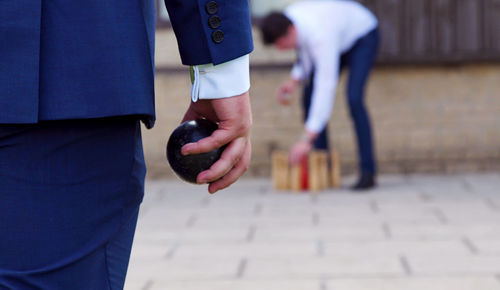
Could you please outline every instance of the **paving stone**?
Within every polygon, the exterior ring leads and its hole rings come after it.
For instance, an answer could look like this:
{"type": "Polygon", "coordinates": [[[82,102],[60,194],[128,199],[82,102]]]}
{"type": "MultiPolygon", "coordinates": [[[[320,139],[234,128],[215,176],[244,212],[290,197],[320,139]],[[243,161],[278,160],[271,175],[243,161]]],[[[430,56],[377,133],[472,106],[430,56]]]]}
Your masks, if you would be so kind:
{"type": "Polygon", "coordinates": [[[379,211],[377,215],[378,219],[382,220],[389,223],[394,222],[421,223],[426,223],[439,222],[439,218],[436,216],[434,208],[413,206],[414,207],[406,206],[402,206],[398,208],[390,207],[382,207],[379,211]]]}
{"type": "Polygon", "coordinates": [[[125,289],[151,290],[157,289],[208,290],[213,289],[332,290],[390,290],[394,289],[459,290],[487,290],[500,289],[500,244],[499,196],[500,179],[498,174],[463,174],[459,175],[381,176],[378,188],[368,194],[353,194],[345,188],[320,192],[315,195],[304,193],[294,194],[274,191],[268,179],[244,179],[228,189],[210,196],[204,186],[193,186],[174,180],[148,181],[136,233],[125,289]]]}
{"type": "Polygon", "coordinates": [[[313,218],[311,214],[307,216],[300,216],[278,217],[279,216],[271,217],[261,217],[263,216],[247,217],[235,216],[223,218],[201,218],[197,220],[195,227],[198,228],[205,228],[209,229],[214,228],[219,228],[223,227],[232,228],[244,226],[255,226],[259,228],[284,228],[309,227],[313,225],[313,218]]]}
{"type": "Polygon", "coordinates": [[[334,279],[327,281],[328,289],[370,290],[451,290],[495,290],[499,289],[499,283],[492,277],[443,277],[421,278],[415,278],[397,278],[375,279],[334,279]]]}
{"type": "Polygon", "coordinates": [[[500,256],[500,239],[494,240],[473,239],[471,239],[472,244],[477,248],[479,254],[484,255],[491,255],[500,256]]]}
{"type": "Polygon", "coordinates": [[[236,243],[245,242],[248,232],[248,228],[232,229],[196,229],[192,229],[186,230],[178,234],[178,240],[182,242],[191,243],[236,243]]]}
{"type": "Polygon", "coordinates": [[[175,231],[159,229],[155,230],[151,228],[147,229],[138,229],[135,234],[134,243],[138,242],[147,241],[155,241],[165,243],[171,243],[176,242],[179,238],[179,233],[175,231]]]}
{"type": "Polygon", "coordinates": [[[254,240],[256,242],[279,242],[277,241],[286,242],[315,242],[318,238],[318,233],[315,229],[310,226],[298,226],[294,227],[290,227],[284,228],[276,227],[258,228],[255,233],[254,240]]]}
{"type": "Polygon", "coordinates": [[[316,229],[316,237],[318,240],[327,241],[361,241],[384,240],[387,238],[381,226],[364,225],[348,226],[343,226],[327,225],[326,222],[320,221],[320,225],[316,229]]]}
{"type": "Polygon", "coordinates": [[[226,229],[235,229],[248,228],[256,224],[256,220],[252,217],[243,217],[237,216],[239,217],[217,218],[198,218],[192,228],[209,230],[213,229],[217,229],[221,230],[226,229]]]}
{"type": "Polygon", "coordinates": [[[430,255],[426,256],[410,254],[406,256],[412,272],[416,275],[458,275],[489,274],[494,275],[500,272],[500,256],[481,256],[469,254],[470,255],[452,255],[448,254],[436,255],[430,255]]]}
{"type": "Polygon", "coordinates": [[[198,215],[203,218],[219,218],[228,216],[235,217],[248,217],[246,216],[252,217],[256,214],[254,213],[255,209],[255,206],[253,201],[243,205],[234,205],[225,207],[217,206],[212,205],[214,204],[209,204],[209,205],[197,210],[198,215]]]}
{"type": "Polygon", "coordinates": [[[380,256],[370,259],[366,259],[363,257],[354,257],[350,256],[336,257],[331,258],[325,257],[304,258],[291,256],[288,257],[282,257],[278,259],[252,259],[248,261],[247,270],[244,276],[247,279],[293,279],[302,278],[306,279],[327,277],[346,276],[353,275],[366,276],[403,275],[404,271],[396,257],[380,256]]]}
{"type": "Polygon", "coordinates": [[[178,210],[174,211],[164,210],[166,211],[156,210],[156,208],[150,210],[143,215],[140,216],[140,220],[138,222],[138,230],[149,229],[153,230],[160,229],[166,229],[179,230],[185,228],[189,220],[194,214],[193,212],[189,211],[182,211],[178,210]]]}
{"type": "Polygon", "coordinates": [[[271,194],[265,196],[264,198],[260,199],[262,202],[271,207],[302,207],[310,205],[312,203],[310,194],[303,193],[297,194],[288,194],[276,192],[272,192],[271,194]]]}
{"type": "Polygon", "coordinates": [[[489,239],[500,240],[500,223],[491,223],[489,222],[485,224],[476,222],[477,223],[472,223],[460,226],[458,225],[455,227],[465,236],[474,239],[489,239]]]}
{"type": "MultiPolygon", "coordinates": [[[[273,206],[263,202],[259,204],[261,208],[258,216],[264,218],[283,217],[290,217],[305,216],[309,216],[317,211],[317,207],[312,205],[308,207],[303,205],[299,206],[273,206]]],[[[255,213],[255,205],[254,207],[254,215],[255,213]]]]}
{"type": "Polygon", "coordinates": [[[175,242],[167,242],[156,240],[146,240],[142,238],[139,238],[134,240],[131,256],[131,264],[142,263],[148,260],[152,261],[164,259],[175,244],[175,242]]]}
{"type": "Polygon", "coordinates": [[[376,193],[373,198],[376,201],[382,204],[418,204],[422,202],[421,192],[408,186],[409,187],[400,187],[384,188],[380,186],[372,193],[376,193]]]}
{"type": "Polygon", "coordinates": [[[152,285],[151,290],[179,289],[186,290],[263,290],[274,290],[278,289],[299,290],[319,290],[319,282],[315,280],[267,281],[269,280],[255,281],[227,280],[229,281],[204,281],[200,282],[196,281],[172,282],[158,282],[152,285]]]}
{"type": "Polygon", "coordinates": [[[446,217],[449,223],[453,223],[460,224],[481,222],[482,223],[491,223],[500,224],[500,211],[495,211],[488,207],[485,203],[481,203],[477,204],[467,203],[469,204],[451,205],[450,204],[443,206],[438,207],[446,217]]]}
{"type": "Polygon", "coordinates": [[[124,286],[124,288],[126,290],[139,290],[146,289],[145,285],[146,287],[147,282],[137,281],[132,281],[129,279],[128,278],[124,286]]]}
{"type": "Polygon", "coordinates": [[[318,196],[318,204],[357,206],[373,199],[379,202],[396,204],[407,203],[421,203],[421,198],[420,193],[416,190],[401,186],[397,186],[386,188],[379,185],[375,190],[371,191],[372,195],[368,196],[357,194],[350,192],[342,193],[338,193],[334,191],[330,191],[318,196]]]}
{"type": "Polygon", "coordinates": [[[419,255],[428,257],[429,256],[446,254],[453,255],[466,255],[470,253],[462,241],[457,239],[458,240],[444,241],[395,241],[391,240],[381,241],[368,241],[358,242],[354,241],[346,242],[324,242],[324,252],[326,256],[333,256],[350,255],[369,258],[374,256],[385,255],[390,255],[396,257],[410,255],[419,255]]]}
{"type": "Polygon", "coordinates": [[[236,279],[240,259],[211,259],[195,258],[179,260],[174,258],[169,260],[160,261],[150,261],[142,264],[140,270],[133,266],[128,268],[131,276],[131,277],[145,282],[151,280],[156,282],[169,281],[184,281],[225,280],[236,279]]]}
{"type": "Polygon", "coordinates": [[[500,179],[500,174],[496,173],[483,173],[481,174],[469,174],[464,176],[463,178],[470,186],[473,192],[486,195],[494,194],[497,195],[499,179],[500,179]]]}
{"type": "Polygon", "coordinates": [[[381,217],[371,213],[367,214],[363,214],[355,215],[357,214],[341,215],[335,216],[329,215],[319,214],[319,224],[327,226],[329,224],[332,228],[339,227],[377,227],[381,225],[384,221],[381,217]]]}
{"type": "Polygon", "coordinates": [[[295,256],[312,257],[317,255],[316,242],[281,242],[283,243],[271,242],[253,242],[251,243],[229,244],[211,244],[207,245],[197,244],[184,244],[179,247],[175,255],[176,259],[199,257],[215,259],[222,258],[245,258],[249,259],[258,258],[277,258],[285,256],[295,256]]]}
{"type": "Polygon", "coordinates": [[[473,239],[496,239],[500,240],[500,225],[490,224],[483,224],[476,222],[474,223],[469,223],[461,225],[455,224],[452,225],[448,224],[419,224],[409,225],[405,223],[390,223],[389,228],[393,239],[412,240],[410,239],[421,240],[431,240],[454,239],[459,239],[465,237],[473,239]]]}
{"type": "Polygon", "coordinates": [[[309,227],[299,226],[282,228],[284,227],[257,227],[254,238],[255,242],[271,242],[273,241],[292,242],[303,241],[308,242],[320,240],[326,241],[367,240],[385,240],[386,238],[381,226],[367,226],[363,225],[353,226],[345,226],[325,225],[322,223],[316,227],[307,226],[309,227]]]}
{"type": "Polygon", "coordinates": [[[128,284],[142,287],[140,288],[129,288],[132,289],[140,289],[142,290],[144,286],[151,283],[156,280],[158,276],[167,274],[165,265],[166,261],[162,258],[159,258],[153,261],[152,260],[144,261],[139,260],[134,261],[131,256],[131,261],[128,268],[126,280],[126,289],[128,284]]]}
{"type": "Polygon", "coordinates": [[[453,239],[457,240],[461,238],[463,234],[461,229],[453,226],[436,223],[430,224],[415,224],[411,225],[404,223],[397,223],[393,222],[388,224],[388,228],[392,239],[397,240],[434,240],[453,239]]]}
{"type": "Polygon", "coordinates": [[[329,216],[336,217],[343,216],[366,215],[372,217],[374,213],[373,208],[372,210],[371,200],[366,200],[366,199],[361,202],[356,202],[358,203],[348,205],[334,204],[329,204],[319,200],[312,206],[310,207],[313,211],[325,216],[329,216]]]}

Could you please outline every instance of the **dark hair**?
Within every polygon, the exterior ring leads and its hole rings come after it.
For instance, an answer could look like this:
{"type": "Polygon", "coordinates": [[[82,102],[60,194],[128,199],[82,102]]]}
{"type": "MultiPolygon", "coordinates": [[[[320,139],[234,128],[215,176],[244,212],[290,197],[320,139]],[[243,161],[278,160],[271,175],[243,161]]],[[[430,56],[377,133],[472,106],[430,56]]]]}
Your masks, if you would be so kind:
{"type": "Polygon", "coordinates": [[[292,23],[290,19],[281,12],[272,12],[263,19],[261,23],[260,28],[262,35],[262,39],[265,45],[274,44],[277,39],[281,37],[287,35],[288,29],[292,23]]]}

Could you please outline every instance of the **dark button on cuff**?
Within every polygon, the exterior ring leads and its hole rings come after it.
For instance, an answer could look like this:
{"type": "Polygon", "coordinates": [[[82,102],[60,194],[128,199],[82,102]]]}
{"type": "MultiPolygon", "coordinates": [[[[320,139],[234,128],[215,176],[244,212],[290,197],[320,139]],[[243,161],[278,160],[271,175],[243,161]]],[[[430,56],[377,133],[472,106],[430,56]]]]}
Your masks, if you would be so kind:
{"type": "Polygon", "coordinates": [[[215,15],[213,16],[211,16],[208,20],[210,28],[215,29],[219,27],[220,27],[221,23],[221,18],[215,15]]]}
{"type": "Polygon", "coordinates": [[[206,12],[211,15],[216,14],[218,10],[218,5],[216,1],[211,1],[207,3],[205,7],[206,8],[206,12]]]}
{"type": "Polygon", "coordinates": [[[220,30],[216,30],[216,31],[212,33],[212,39],[216,44],[221,43],[224,39],[224,33],[220,30]]]}

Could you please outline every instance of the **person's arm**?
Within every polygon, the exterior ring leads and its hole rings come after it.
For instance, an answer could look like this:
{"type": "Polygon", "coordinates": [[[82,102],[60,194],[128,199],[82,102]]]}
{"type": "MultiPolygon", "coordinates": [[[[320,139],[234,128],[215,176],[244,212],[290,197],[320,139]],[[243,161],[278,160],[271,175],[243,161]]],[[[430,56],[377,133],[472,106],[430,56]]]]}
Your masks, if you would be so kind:
{"type": "Polygon", "coordinates": [[[307,78],[311,74],[312,70],[312,65],[310,57],[312,57],[307,53],[312,49],[307,46],[307,44],[302,44],[301,48],[299,49],[298,50],[299,58],[294,64],[291,71],[290,75],[291,79],[297,80],[298,81],[302,81],[307,78]]]}
{"type": "Polygon", "coordinates": [[[313,81],[313,89],[311,99],[311,104],[309,110],[308,117],[305,124],[306,131],[312,133],[318,133],[322,131],[328,122],[332,111],[335,98],[335,92],[339,77],[340,55],[340,51],[330,43],[327,44],[317,45],[313,52],[313,56],[315,65],[315,71],[313,81]]]}
{"type": "Polygon", "coordinates": [[[298,81],[302,81],[304,78],[305,80],[305,74],[306,76],[305,70],[302,63],[298,61],[296,62],[295,62],[290,73],[290,79],[291,79],[298,81]]]}
{"type": "Polygon", "coordinates": [[[299,79],[290,78],[290,79],[285,82],[278,87],[276,94],[276,98],[281,105],[289,105],[291,102],[291,96],[295,91],[301,82],[299,79]]]}
{"type": "Polygon", "coordinates": [[[335,97],[335,91],[339,77],[340,53],[333,43],[323,41],[321,44],[315,45],[312,51],[312,55],[315,65],[315,70],[313,82],[313,90],[311,98],[311,104],[308,113],[308,117],[305,124],[305,130],[300,139],[293,147],[290,153],[290,159],[291,163],[297,163],[307,156],[307,154],[312,148],[315,140],[319,134],[325,127],[330,117],[335,97]]]}
{"type": "Polygon", "coordinates": [[[193,66],[193,65],[212,64],[217,65],[237,58],[250,53],[253,49],[251,26],[248,0],[164,0],[169,14],[171,24],[176,36],[181,58],[183,64],[193,66]]]}
{"type": "Polygon", "coordinates": [[[197,178],[197,183],[209,183],[209,192],[212,193],[227,187],[236,181],[249,167],[251,153],[250,132],[252,124],[252,117],[249,97],[249,93],[246,92],[240,95],[227,98],[204,100],[200,100],[196,102],[192,102],[184,116],[183,121],[191,120],[202,117],[219,123],[219,128],[209,137],[203,139],[195,143],[186,144],[182,149],[182,154],[198,154],[211,151],[224,145],[228,144],[221,157],[210,169],[200,173],[197,178]]]}
{"type": "Polygon", "coordinates": [[[304,48],[298,50],[299,55],[299,59],[294,64],[290,73],[290,77],[287,81],[280,85],[277,91],[276,96],[277,100],[283,105],[289,105],[291,102],[290,97],[295,91],[300,84],[311,74],[312,68],[310,57],[307,53],[308,49],[307,47],[302,47],[304,48]]]}
{"type": "Polygon", "coordinates": [[[165,0],[173,28],[176,35],[183,64],[191,66],[193,87],[192,85],[191,104],[183,117],[183,121],[199,118],[205,118],[219,123],[219,128],[211,136],[194,143],[186,144],[182,149],[182,154],[197,154],[207,152],[227,144],[228,145],[221,157],[210,169],[199,174],[197,179],[198,183],[209,183],[209,192],[213,193],[232,184],[248,169],[251,154],[250,135],[252,120],[248,90],[249,88],[248,55],[253,49],[249,9],[247,0],[188,1],[182,0],[165,0]]]}

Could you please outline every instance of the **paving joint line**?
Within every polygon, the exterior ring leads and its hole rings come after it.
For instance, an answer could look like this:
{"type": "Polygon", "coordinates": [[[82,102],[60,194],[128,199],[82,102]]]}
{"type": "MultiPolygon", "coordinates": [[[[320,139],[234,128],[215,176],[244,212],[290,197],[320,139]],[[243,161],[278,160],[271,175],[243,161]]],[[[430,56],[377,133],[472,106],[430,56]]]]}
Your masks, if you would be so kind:
{"type": "Polygon", "coordinates": [[[380,209],[378,204],[376,200],[370,200],[369,203],[370,208],[374,214],[376,214],[380,213],[380,209]]]}
{"type": "Polygon", "coordinates": [[[172,259],[179,246],[179,242],[177,240],[169,249],[165,255],[165,258],[168,259],[172,259]]]}
{"type": "Polygon", "coordinates": [[[392,237],[392,233],[388,223],[384,222],[382,225],[382,229],[387,239],[391,239],[392,237]]]}
{"type": "Polygon", "coordinates": [[[495,211],[499,211],[500,209],[500,207],[490,198],[486,197],[485,199],[484,197],[484,200],[487,206],[491,209],[495,211]]]}
{"type": "Polygon", "coordinates": [[[249,228],[249,229],[246,236],[246,240],[248,243],[252,242],[255,236],[256,228],[256,226],[255,225],[251,225],[249,228]]]}
{"type": "Polygon", "coordinates": [[[317,240],[316,243],[316,253],[318,257],[324,257],[325,253],[325,249],[324,242],[321,240],[317,240]]]}
{"type": "Polygon", "coordinates": [[[190,228],[191,226],[192,228],[195,223],[196,223],[197,219],[198,219],[197,214],[192,214],[188,219],[186,223],[186,227],[190,228]]]}
{"type": "Polygon", "coordinates": [[[318,226],[320,222],[320,217],[318,213],[316,212],[315,211],[312,215],[312,222],[314,226],[318,226]]]}
{"type": "Polygon", "coordinates": [[[472,254],[477,255],[479,252],[478,248],[475,245],[469,238],[465,237],[463,237],[462,240],[462,242],[465,246],[472,254]]]}
{"type": "Polygon", "coordinates": [[[407,276],[412,276],[413,274],[411,268],[407,259],[405,256],[401,256],[399,257],[400,263],[404,271],[407,276]]]}
{"type": "Polygon", "coordinates": [[[139,217],[141,217],[145,215],[156,203],[161,201],[164,199],[165,193],[167,189],[166,188],[162,188],[158,190],[157,190],[151,199],[152,203],[143,203],[140,208],[139,215],[139,217]]]}
{"type": "Polygon", "coordinates": [[[237,280],[242,278],[247,267],[247,258],[242,258],[239,263],[236,275],[237,280]]]}
{"type": "Polygon", "coordinates": [[[263,207],[261,203],[260,202],[256,204],[254,208],[253,212],[255,216],[259,216],[261,214],[262,210],[263,207]]]}
{"type": "Polygon", "coordinates": [[[328,278],[324,276],[326,275],[321,275],[320,280],[319,290],[328,290],[328,278]]]}
{"type": "Polygon", "coordinates": [[[152,285],[153,287],[154,282],[152,280],[148,280],[145,284],[141,289],[142,290],[147,290],[151,289],[152,285]]]}
{"type": "Polygon", "coordinates": [[[472,185],[467,180],[462,177],[461,180],[461,182],[463,186],[463,188],[465,188],[467,192],[471,193],[475,193],[475,192],[472,185]]]}
{"type": "Polygon", "coordinates": [[[495,276],[496,280],[500,283],[500,274],[496,274],[495,276]]]}
{"type": "Polygon", "coordinates": [[[210,198],[208,196],[204,197],[201,201],[202,208],[203,207],[208,207],[208,206],[210,202],[210,198]]]}
{"type": "Polygon", "coordinates": [[[440,209],[436,208],[434,208],[432,212],[434,214],[441,224],[448,224],[448,220],[445,215],[440,209]]]}
{"type": "Polygon", "coordinates": [[[152,201],[159,202],[157,201],[162,201],[164,198],[166,194],[167,189],[165,188],[163,188],[159,190],[155,193],[153,199],[152,197],[152,201]]]}
{"type": "Polygon", "coordinates": [[[422,202],[424,203],[428,203],[432,202],[432,198],[427,192],[423,190],[419,190],[419,196],[422,202]]]}

